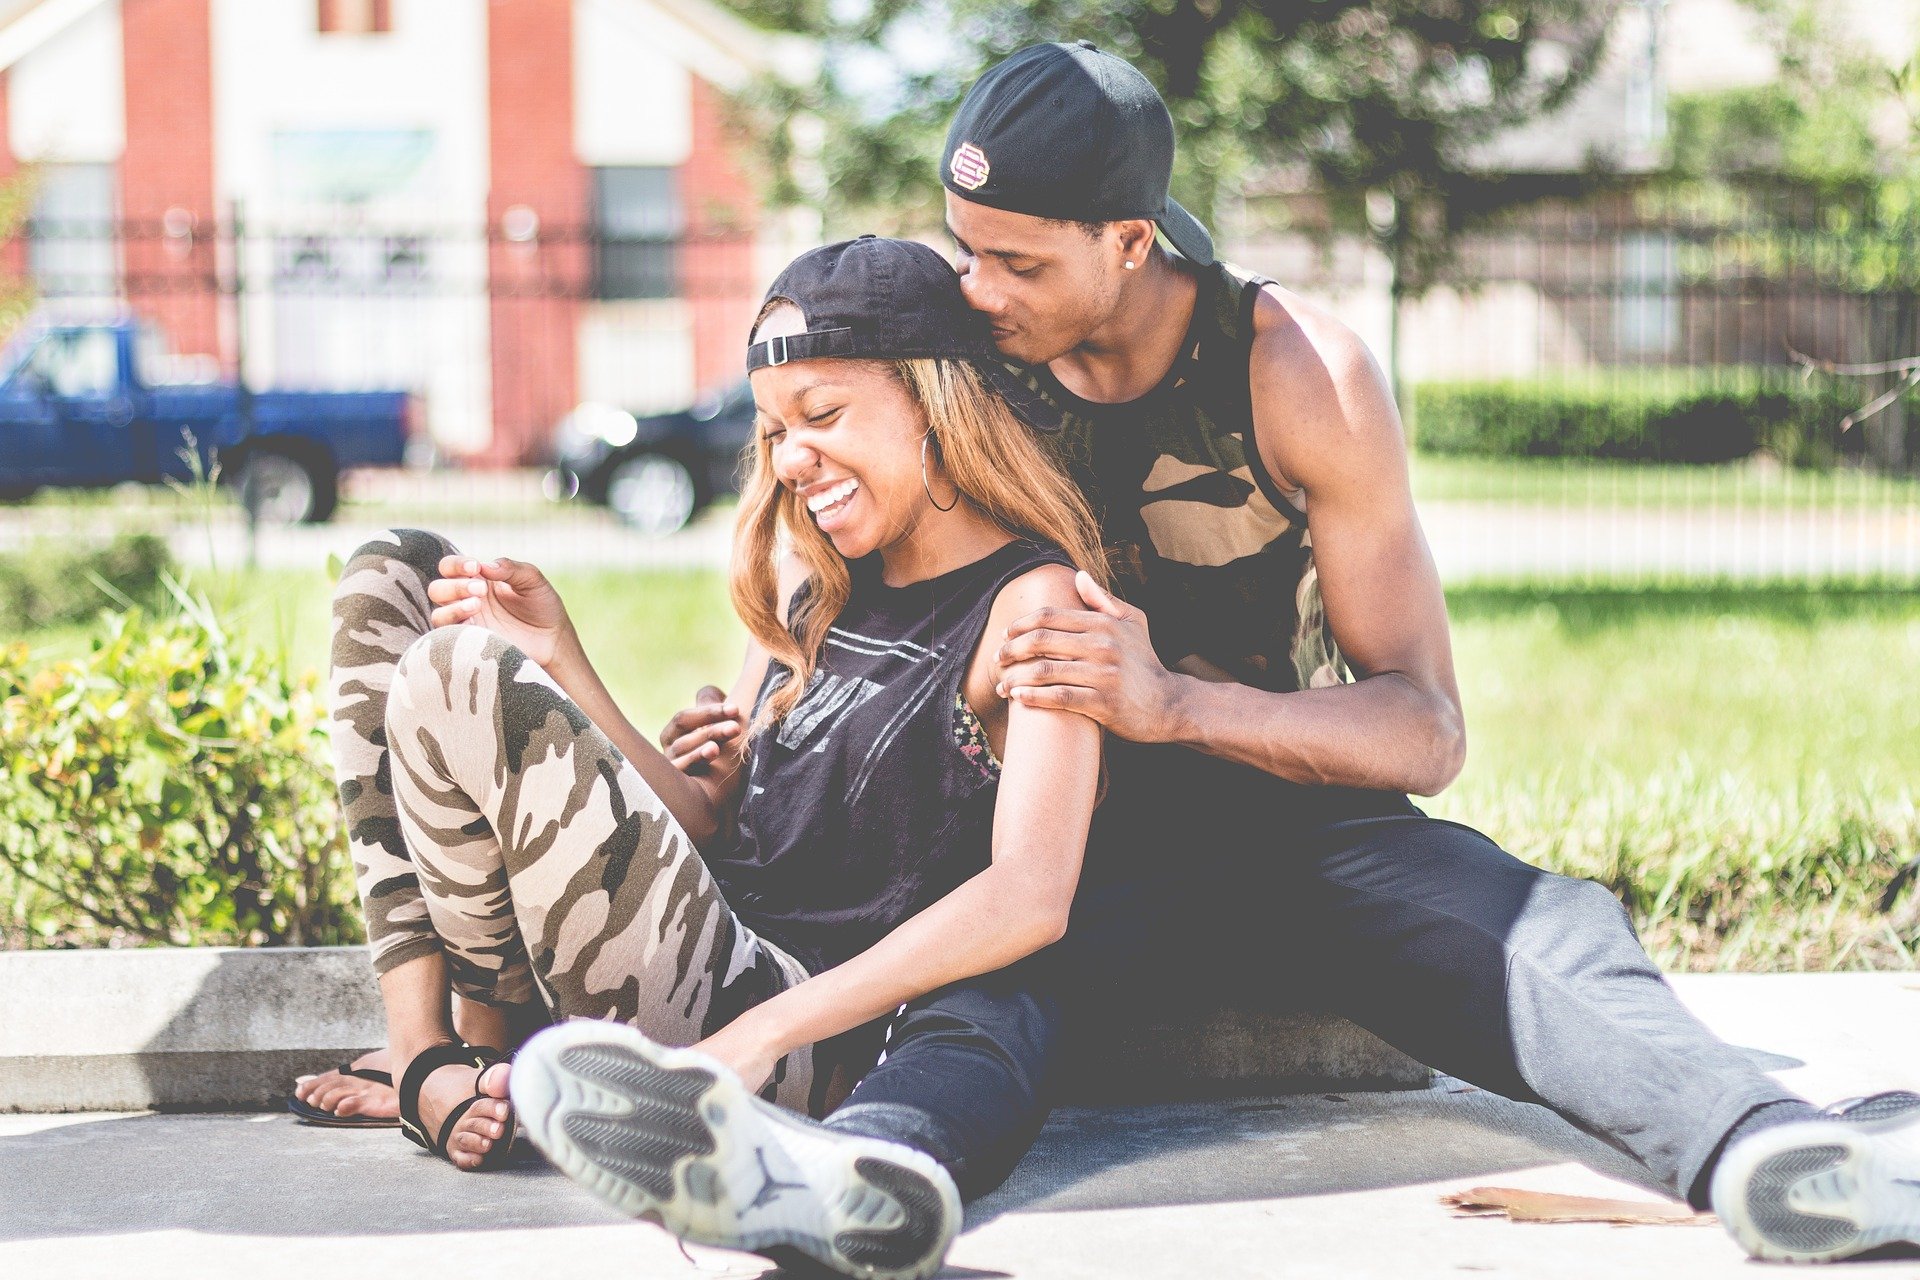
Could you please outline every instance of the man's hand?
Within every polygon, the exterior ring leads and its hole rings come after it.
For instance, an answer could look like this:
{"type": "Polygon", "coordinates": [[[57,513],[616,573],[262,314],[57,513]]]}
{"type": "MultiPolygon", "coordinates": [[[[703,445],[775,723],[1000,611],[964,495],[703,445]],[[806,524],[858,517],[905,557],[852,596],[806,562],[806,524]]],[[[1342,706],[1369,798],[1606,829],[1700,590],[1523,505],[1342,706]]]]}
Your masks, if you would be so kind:
{"type": "Polygon", "coordinates": [[[668,722],[660,736],[661,747],[674,767],[689,775],[704,775],[725,750],[729,749],[743,729],[743,718],[738,707],[727,701],[725,692],[709,684],[696,693],[694,706],[677,712],[668,722]]]}
{"type": "Polygon", "coordinates": [[[1093,719],[1121,738],[1139,742],[1173,741],[1183,677],[1165,668],[1152,647],[1145,613],[1105,592],[1084,570],[1076,575],[1076,585],[1088,611],[1044,607],[1015,621],[997,655],[996,687],[1002,696],[1025,705],[1073,711],[1093,719]]]}

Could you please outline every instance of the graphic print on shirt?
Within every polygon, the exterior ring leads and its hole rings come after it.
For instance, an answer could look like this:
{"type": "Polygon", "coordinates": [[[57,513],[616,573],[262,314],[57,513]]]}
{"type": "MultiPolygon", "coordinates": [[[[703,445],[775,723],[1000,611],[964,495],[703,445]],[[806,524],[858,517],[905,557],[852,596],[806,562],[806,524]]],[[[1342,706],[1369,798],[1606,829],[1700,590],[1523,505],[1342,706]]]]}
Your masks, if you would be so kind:
{"type": "Polygon", "coordinates": [[[882,687],[864,678],[845,679],[830,673],[818,672],[801,698],[779,727],[777,739],[782,747],[797,751],[810,739],[818,737],[812,749],[817,752],[826,750],[833,727],[847,714],[874,696],[882,687]]]}
{"type": "MultiPolygon", "coordinates": [[[[776,737],[781,747],[797,752],[811,743],[811,751],[824,754],[831,742],[833,731],[845,718],[882,690],[882,685],[864,677],[847,678],[823,669],[817,670],[805,693],[779,727],[776,737]]],[[[922,646],[906,640],[885,640],[832,626],[825,645],[869,658],[892,658],[901,660],[910,669],[940,655],[922,646]]],[[[884,728],[870,747],[860,772],[864,777],[874,756],[883,750],[889,736],[884,728]]]]}

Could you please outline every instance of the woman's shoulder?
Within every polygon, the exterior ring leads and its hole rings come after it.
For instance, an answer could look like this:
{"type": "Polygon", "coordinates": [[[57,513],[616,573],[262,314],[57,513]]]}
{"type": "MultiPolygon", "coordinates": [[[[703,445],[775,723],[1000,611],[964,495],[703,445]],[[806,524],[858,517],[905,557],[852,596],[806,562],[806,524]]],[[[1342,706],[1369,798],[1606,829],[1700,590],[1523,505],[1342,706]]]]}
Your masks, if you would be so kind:
{"type": "Polygon", "coordinates": [[[1044,607],[1086,609],[1076,585],[1077,573],[1070,563],[1048,559],[1016,573],[1000,586],[990,611],[988,624],[989,632],[996,626],[1003,628],[1016,619],[1044,607]]]}

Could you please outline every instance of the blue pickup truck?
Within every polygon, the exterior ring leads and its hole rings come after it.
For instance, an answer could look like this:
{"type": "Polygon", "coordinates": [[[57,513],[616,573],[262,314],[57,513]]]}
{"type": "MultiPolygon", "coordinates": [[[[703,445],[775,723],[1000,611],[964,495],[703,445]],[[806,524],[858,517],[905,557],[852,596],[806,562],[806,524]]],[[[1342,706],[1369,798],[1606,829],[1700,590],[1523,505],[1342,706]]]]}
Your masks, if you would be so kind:
{"type": "Polygon", "coordinates": [[[418,423],[418,402],[407,392],[254,391],[215,378],[210,359],[169,355],[158,329],[130,316],[88,323],[36,322],[24,328],[0,353],[0,500],[21,500],[42,487],[97,488],[130,482],[157,483],[211,473],[216,462],[222,479],[234,485],[251,514],[264,523],[325,522],[337,506],[340,473],[347,468],[399,465],[418,423]]]}

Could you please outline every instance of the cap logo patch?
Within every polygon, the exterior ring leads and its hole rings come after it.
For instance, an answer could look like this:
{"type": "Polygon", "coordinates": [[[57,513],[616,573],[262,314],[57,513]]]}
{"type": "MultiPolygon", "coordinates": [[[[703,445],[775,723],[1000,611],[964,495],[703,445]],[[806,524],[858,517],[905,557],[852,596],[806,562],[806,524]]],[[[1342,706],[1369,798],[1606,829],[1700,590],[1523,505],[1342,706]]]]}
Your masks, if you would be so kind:
{"type": "Polygon", "coordinates": [[[967,190],[976,190],[987,181],[990,171],[989,161],[984,152],[974,143],[968,142],[958,148],[950,160],[950,172],[956,184],[967,190]]]}

